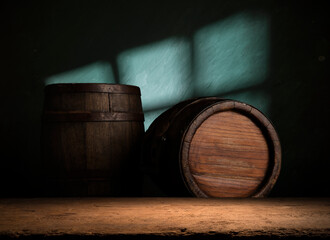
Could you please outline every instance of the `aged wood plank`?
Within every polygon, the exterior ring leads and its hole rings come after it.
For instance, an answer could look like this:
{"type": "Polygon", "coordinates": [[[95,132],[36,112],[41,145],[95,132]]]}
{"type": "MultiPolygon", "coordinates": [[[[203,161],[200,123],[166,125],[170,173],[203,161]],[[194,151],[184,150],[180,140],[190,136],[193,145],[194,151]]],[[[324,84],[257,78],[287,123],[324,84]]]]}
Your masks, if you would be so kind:
{"type": "Polygon", "coordinates": [[[161,237],[168,239],[175,237],[185,237],[195,239],[205,239],[205,237],[224,238],[240,238],[245,237],[261,239],[289,239],[293,237],[316,238],[326,238],[330,236],[330,199],[326,198],[322,199],[290,199],[286,198],[272,199],[209,199],[187,198],[55,198],[45,199],[0,199],[0,238],[38,238],[45,238],[50,237],[60,239],[72,237],[79,237],[105,239],[112,237],[129,237],[136,239],[142,236],[154,239],[161,237]]]}

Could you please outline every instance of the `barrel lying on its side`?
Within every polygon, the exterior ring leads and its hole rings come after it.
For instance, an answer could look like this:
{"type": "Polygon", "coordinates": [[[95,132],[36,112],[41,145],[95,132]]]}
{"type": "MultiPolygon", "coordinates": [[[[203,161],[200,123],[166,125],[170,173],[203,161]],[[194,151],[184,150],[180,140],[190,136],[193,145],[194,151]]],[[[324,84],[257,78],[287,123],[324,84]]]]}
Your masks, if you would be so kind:
{"type": "Polygon", "coordinates": [[[217,98],[201,98],[189,100],[179,103],[162,114],[155,120],[146,133],[144,141],[143,152],[144,163],[149,167],[154,179],[165,192],[173,196],[182,196],[189,192],[193,195],[200,197],[259,197],[266,196],[275,184],[280,170],[281,156],[281,147],[276,131],[270,122],[262,113],[252,106],[236,101],[217,98]]]}
{"type": "Polygon", "coordinates": [[[51,195],[76,196],[110,196],[133,195],[136,190],[135,170],[138,164],[138,157],[139,145],[144,135],[143,115],[139,87],[115,84],[55,84],[46,86],[43,119],[43,130],[42,141],[45,172],[47,179],[46,192],[51,195]]]}

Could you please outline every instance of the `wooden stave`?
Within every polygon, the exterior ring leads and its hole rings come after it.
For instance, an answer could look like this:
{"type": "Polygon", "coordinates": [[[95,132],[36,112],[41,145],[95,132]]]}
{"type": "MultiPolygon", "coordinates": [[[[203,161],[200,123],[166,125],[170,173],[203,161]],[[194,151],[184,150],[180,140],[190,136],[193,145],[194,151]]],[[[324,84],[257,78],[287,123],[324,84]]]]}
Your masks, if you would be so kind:
{"type": "MultiPolygon", "coordinates": [[[[105,93],[108,97],[129,96],[140,101],[133,106],[138,109],[131,112],[113,111],[109,108],[109,112],[101,111],[86,111],[82,108],[75,111],[53,111],[52,106],[47,105],[47,101],[45,101],[42,119],[43,123],[42,132],[42,139],[46,139],[51,129],[60,129],[69,125],[73,128],[80,128],[81,131],[85,131],[95,125],[104,126],[111,124],[115,124],[123,129],[128,128],[130,129],[125,131],[135,136],[130,136],[130,141],[134,141],[136,146],[130,142],[130,146],[135,149],[131,151],[128,147],[124,151],[135,152],[129,154],[130,158],[136,157],[136,161],[131,163],[135,165],[129,170],[132,175],[137,175],[133,172],[138,166],[138,159],[136,156],[139,149],[139,145],[144,133],[142,105],[140,99],[139,88],[134,86],[125,86],[119,85],[116,90],[121,89],[121,92],[117,91],[115,93],[111,92],[105,93]],[[130,90],[127,94],[122,90],[130,90]],[[134,92],[131,91],[133,88],[134,92]]],[[[90,196],[88,190],[74,189],[70,189],[71,183],[75,186],[77,184],[82,187],[89,187],[89,185],[100,183],[99,186],[103,185],[107,186],[113,182],[110,178],[120,180],[118,176],[114,178],[109,175],[114,174],[108,169],[103,169],[96,173],[96,171],[75,169],[73,173],[66,173],[62,168],[59,173],[52,172],[46,173],[47,185],[58,188],[53,191],[45,190],[46,195],[51,195],[56,196],[60,195],[65,196],[90,196]],[[70,186],[65,186],[65,183],[69,184],[70,186]]],[[[66,95],[77,94],[83,96],[87,93],[91,93],[95,94],[104,93],[104,84],[58,84],[66,87],[64,92],[62,88],[58,91],[59,86],[55,84],[45,87],[45,99],[58,95],[66,95]],[[94,86],[91,91],[86,87],[94,86]],[[100,87],[102,91],[95,91],[100,87]]],[[[102,193],[96,193],[96,196],[102,195],[109,196],[119,196],[131,194],[120,189],[102,193]]],[[[48,144],[42,141],[43,159],[50,158],[45,151],[49,150],[50,146],[44,146],[48,144]]],[[[86,136],[86,132],[83,138],[89,138],[92,136],[86,136]]],[[[122,185],[127,186],[131,184],[128,182],[122,185]]],[[[132,194],[137,191],[131,188],[132,194]]],[[[104,136],[99,136],[100,142],[104,136]]],[[[118,135],[127,133],[117,132],[118,135]]],[[[56,158],[50,161],[56,161],[56,158]]],[[[59,134],[66,134],[61,132],[59,134]]]]}
{"type": "MultiPolygon", "coordinates": [[[[185,130],[193,119],[194,114],[196,114],[210,103],[205,102],[205,98],[194,98],[179,103],[167,110],[156,119],[154,121],[146,132],[143,145],[142,156],[144,163],[148,168],[147,172],[167,195],[184,196],[190,196],[191,194],[186,187],[181,175],[180,166],[178,158],[181,147],[181,139],[185,130]],[[184,131],[177,131],[177,129],[181,129],[184,131]],[[165,179],[169,181],[164,181],[165,179]]],[[[221,101],[222,99],[212,97],[208,100],[214,102],[221,101]]]]}

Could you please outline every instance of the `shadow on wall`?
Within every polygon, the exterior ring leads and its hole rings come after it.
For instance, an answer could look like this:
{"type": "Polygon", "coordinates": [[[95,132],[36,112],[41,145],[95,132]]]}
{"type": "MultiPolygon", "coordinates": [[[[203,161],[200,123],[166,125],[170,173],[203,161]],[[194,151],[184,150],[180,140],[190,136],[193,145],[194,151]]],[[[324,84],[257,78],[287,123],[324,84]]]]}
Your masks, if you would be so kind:
{"type": "Polygon", "coordinates": [[[1,174],[5,195],[18,195],[15,187],[19,186],[22,196],[33,195],[33,183],[40,181],[38,177],[40,162],[40,120],[43,98],[43,88],[45,84],[64,82],[98,82],[132,84],[141,87],[146,129],[159,114],[177,102],[191,97],[212,95],[240,100],[251,104],[263,111],[273,122],[279,133],[284,151],[282,172],[272,196],[329,196],[327,170],[329,166],[326,153],[328,127],[324,117],[329,111],[325,105],[328,101],[327,93],[329,84],[325,82],[327,71],[329,38],[325,33],[327,17],[324,5],[316,3],[313,7],[288,1],[282,3],[274,1],[236,1],[222,0],[212,5],[202,2],[177,3],[173,6],[168,3],[135,4],[122,2],[114,5],[112,1],[58,1],[54,2],[34,1],[22,1],[18,4],[4,3],[3,23],[5,47],[4,81],[1,81],[1,102],[4,115],[1,126],[1,135],[7,137],[3,147],[1,174]]]}
{"type": "Polygon", "coordinates": [[[270,100],[260,87],[268,78],[269,62],[269,30],[270,26],[268,13],[250,10],[234,14],[222,20],[198,29],[189,37],[174,37],[119,53],[115,64],[118,68],[119,78],[115,80],[113,68],[109,62],[98,62],[67,72],[51,76],[46,79],[46,84],[61,83],[84,83],[88,82],[99,83],[119,83],[139,86],[141,90],[143,107],[145,114],[145,128],[147,129],[154,119],[163,111],[179,102],[192,97],[209,96],[223,96],[247,102],[266,112],[270,100]]]}

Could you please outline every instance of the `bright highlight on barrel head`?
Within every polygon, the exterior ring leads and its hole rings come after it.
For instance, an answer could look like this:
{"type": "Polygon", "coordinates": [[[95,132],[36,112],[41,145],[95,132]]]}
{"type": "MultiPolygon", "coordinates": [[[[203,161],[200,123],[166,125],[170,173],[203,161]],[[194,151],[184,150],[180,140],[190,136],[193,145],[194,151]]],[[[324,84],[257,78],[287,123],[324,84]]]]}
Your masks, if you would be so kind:
{"type": "Polygon", "coordinates": [[[269,150],[266,139],[258,126],[246,116],[237,112],[231,111],[225,111],[213,115],[206,119],[197,130],[190,145],[189,154],[189,166],[193,177],[200,188],[208,195],[214,197],[239,197],[252,195],[263,181],[266,174],[269,163],[269,150]]]}
{"type": "Polygon", "coordinates": [[[197,196],[204,197],[255,197],[264,196],[268,194],[276,180],[279,172],[280,162],[280,149],[278,137],[272,125],[269,121],[260,111],[249,105],[239,102],[229,100],[217,103],[201,112],[189,126],[183,142],[182,163],[182,170],[187,187],[197,196]]]}

